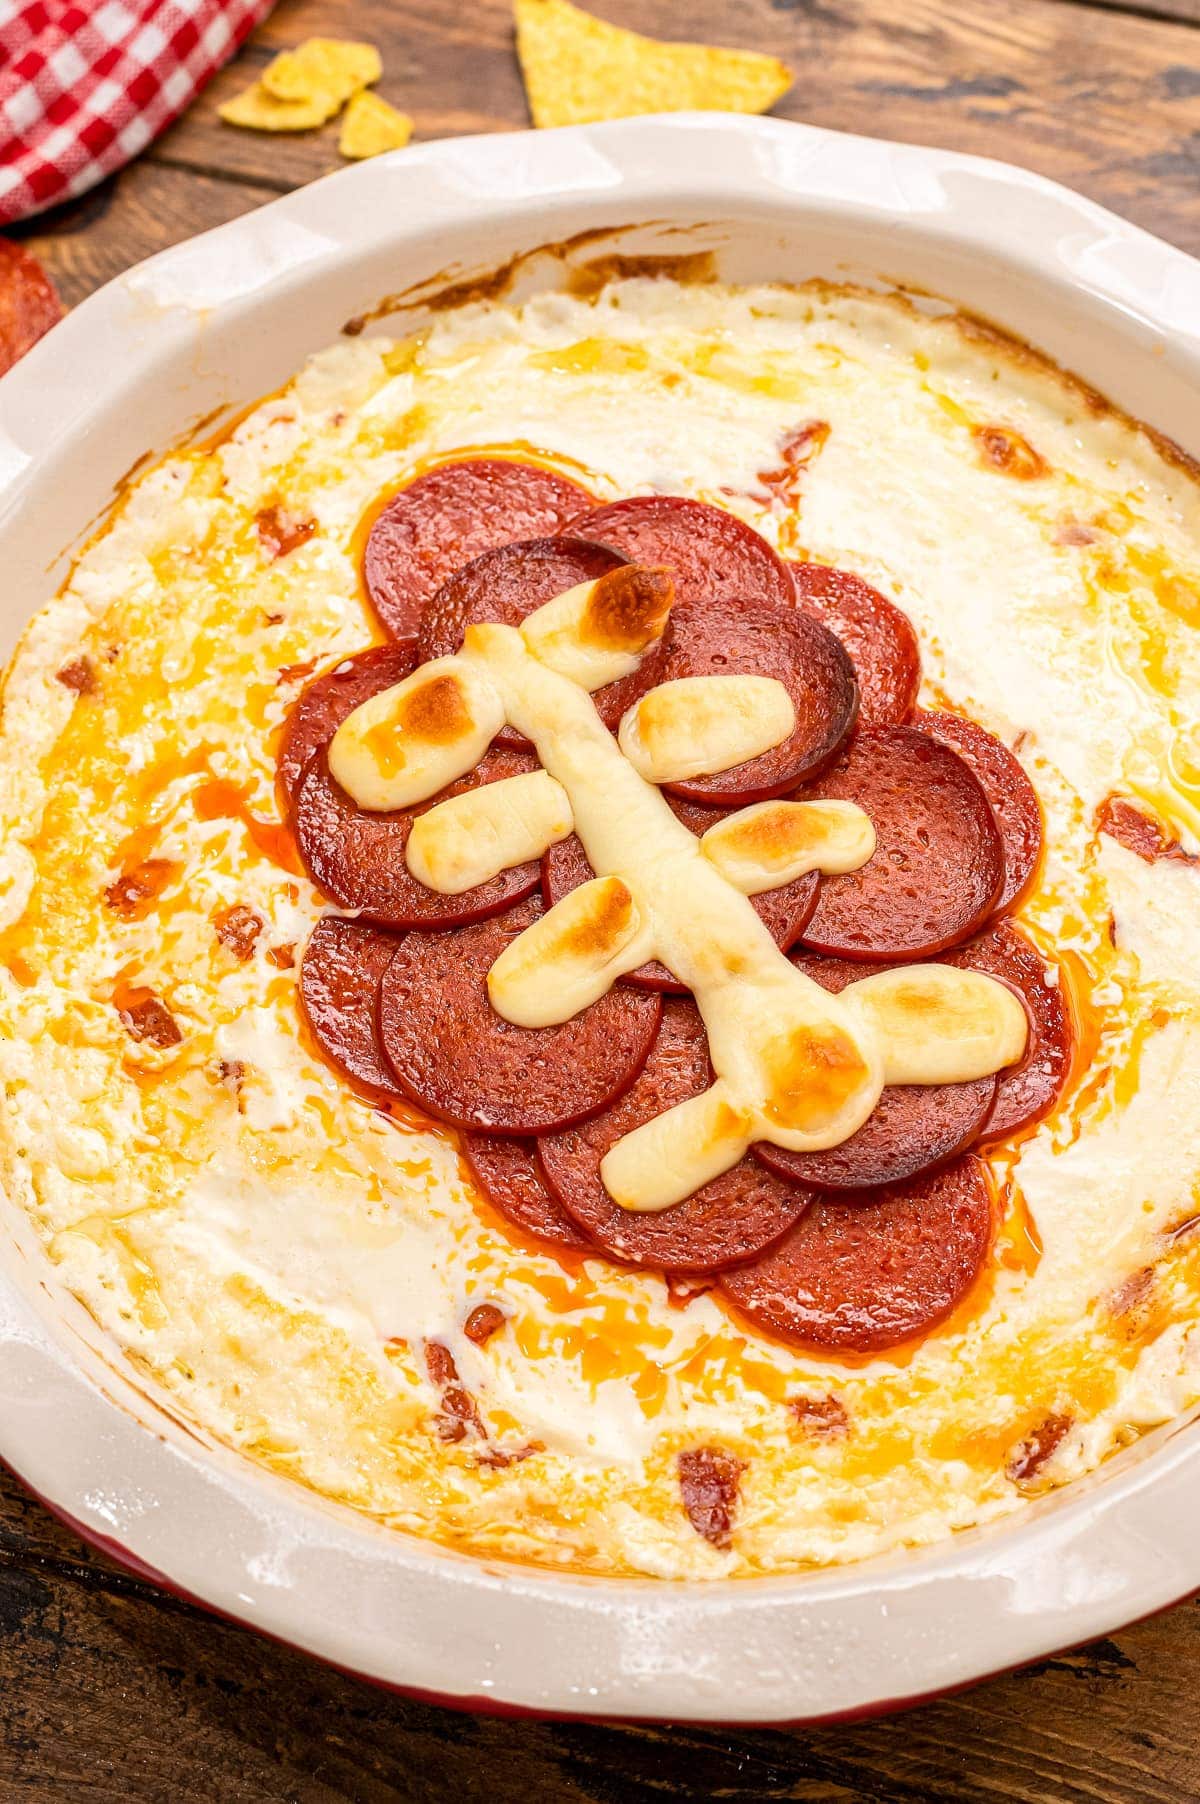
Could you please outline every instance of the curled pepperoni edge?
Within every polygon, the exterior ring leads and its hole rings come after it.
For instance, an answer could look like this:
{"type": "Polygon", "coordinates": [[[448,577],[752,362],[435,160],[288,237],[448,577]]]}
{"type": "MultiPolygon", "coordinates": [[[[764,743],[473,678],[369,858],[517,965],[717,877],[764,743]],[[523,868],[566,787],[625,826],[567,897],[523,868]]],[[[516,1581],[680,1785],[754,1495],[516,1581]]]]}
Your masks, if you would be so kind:
{"type": "Polygon", "coordinates": [[[732,808],[784,795],[825,767],[847,741],[857,720],[859,699],[852,663],[838,636],[800,609],[739,600],[703,600],[674,608],[660,647],[643,664],[644,688],[691,676],[747,674],[772,677],[783,684],[793,702],[797,722],[791,734],[776,746],[729,769],[712,774],[665,782],[661,787],[670,794],[702,806],[732,808]]]}
{"type": "Polygon", "coordinates": [[[982,1271],[995,1234],[996,1211],[984,1162],[969,1153],[952,1164],[901,1185],[880,1188],[861,1196],[821,1197],[780,1241],[759,1259],[721,1274],[717,1282],[727,1298],[753,1325],[792,1345],[851,1356],[881,1353],[927,1335],[945,1322],[965,1299],[982,1271]]]}
{"type": "Polygon", "coordinates": [[[823,879],[815,911],[801,937],[804,947],[827,956],[869,962],[906,962],[930,958],[969,939],[993,913],[1004,877],[1003,847],[995,817],[981,784],[964,759],[934,737],[906,724],[895,727],[860,730],[831,767],[795,793],[798,800],[831,797],[857,802],[871,818],[880,837],[876,852],[861,870],[823,879]],[[934,849],[941,856],[937,912],[931,920],[928,893],[934,849]],[[938,842],[919,838],[936,819],[941,824],[938,842]],[[929,767],[941,767],[936,791],[929,777],[929,767]],[[893,926],[897,918],[910,920],[903,934],[893,926]],[[913,812],[923,799],[928,803],[922,816],[913,812]],[[879,801],[881,784],[888,807],[879,801]]]}
{"type": "Polygon", "coordinates": [[[571,521],[567,530],[612,546],[637,564],[669,566],[675,576],[679,603],[734,597],[788,607],[794,604],[795,590],[787,567],[763,537],[739,517],[725,509],[677,495],[657,494],[626,498],[594,508],[571,521]]]}
{"type": "Polygon", "coordinates": [[[558,1134],[539,1137],[539,1154],[546,1182],[565,1211],[604,1252],[624,1262],[669,1273],[718,1270],[737,1261],[753,1258],[788,1230],[811,1201],[811,1192],[765,1171],[749,1156],[672,1208],[654,1214],[625,1210],[608,1196],[600,1177],[601,1160],[618,1138],[707,1087],[712,1081],[704,1027],[691,1000],[671,997],[663,1006],[661,1025],[646,1062],[629,1087],[605,1111],[558,1134]]]}
{"type": "Polygon", "coordinates": [[[380,981],[400,942],[401,936],[363,921],[326,915],[314,926],[301,961],[298,988],[301,1011],[324,1058],[358,1087],[386,1099],[401,1096],[378,1041],[376,1009],[380,981]]]}
{"type": "Polygon", "coordinates": [[[540,883],[540,863],[532,860],[505,870],[484,883],[457,895],[441,894],[420,883],[408,870],[405,851],[413,819],[439,802],[485,783],[536,769],[535,760],[516,750],[493,746],[472,772],[416,808],[376,814],[359,808],[332,776],[324,748],[315,753],[306,769],[293,812],[296,841],[304,867],[318,889],[341,908],[356,910],[373,923],[401,931],[438,932],[497,915],[533,893],[540,883]]]}
{"type": "MultiPolygon", "coordinates": [[[[995,1076],[958,1084],[886,1086],[872,1115],[849,1139],[819,1152],[793,1152],[762,1142],[753,1150],[762,1163],[782,1177],[832,1193],[869,1192],[873,1187],[898,1184],[945,1165],[981,1140],[998,1091],[995,1076]]],[[[866,966],[848,961],[799,956],[792,960],[803,973],[834,994],[871,973],[897,968],[886,964],[866,966]]]]}
{"type": "Polygon", "coordinates": [[[501,914],[444,932],[407,934],[388,968],[379,994],[380,1041],[400,1088],[425,1112],[462,1130],[527,1137],[560,1131],[609,1106],[635,1080],[654,1044],[662,1011],[657,996],[617,987],[562,1024],[529,1030],[505,1022],[491,1007],[486,988],[487,973],[508,944],[543,914],[540,898],[531,897],[501,914]]]}
{"type": "Polygon", "coordinates": [[[367,700],[406,678],[414,668],[413,646],[391,642],[369,647],[340,661],[314,678],[297,697],[286,718],[280,741],[277,762],[277,781],[290,810],[314,753],[328,745],[346,718],[367,700]]]}
{"type": "Polygon", "coordinates": [[[920,645],[910,619],[897,605],[855,573],[835,566],[793,562],[788,565],[794,581],[798,606],[812,614],[841,639],[854,667],[860,693],[860,723],[870,727],[900,724],[910,719],[916,706],[921,677],[920,645]]]}
{"type": "Polygon", "coordinates": [[[979,970],[1006,984],[1024,1004],[1031,1032],[1025,1054],[1019,1063],[999,1074],[995,1101],[984,1124],[981,1139],[989,1145],[1025,1133],[1056,1109],[1070,1081],[1075,1044],[1074,1022],[1058,971],[1047,980],[1047,964],[1035,947],[1009,920],[1001,918],[944,960],[960,968],[979,970]]]}
{"type": "Polygon", "coordinates": [[[1005,876],[994,912],[1011,910],[1030,888],[1041,859],[1044,834],[1043,814],[1036,792],[1015,754],[998,738],[971,718],[939,711],[918,711],[911,724],[948,745],[967,763],[983,789],[996,820],[1004,852],[1005,876]]]}
{"type": "Polygon", "coordinates": [[[374,613],[389,638],[401,641],[417,638],[426,607],[443,581],[482,553],[510,542],[555,534],[595,499],[579,484],[539,464],[512,458],[483,456],[438,464],[403,485],[380,509],[371,524],[362,559],[363,584],[374,613]]]}

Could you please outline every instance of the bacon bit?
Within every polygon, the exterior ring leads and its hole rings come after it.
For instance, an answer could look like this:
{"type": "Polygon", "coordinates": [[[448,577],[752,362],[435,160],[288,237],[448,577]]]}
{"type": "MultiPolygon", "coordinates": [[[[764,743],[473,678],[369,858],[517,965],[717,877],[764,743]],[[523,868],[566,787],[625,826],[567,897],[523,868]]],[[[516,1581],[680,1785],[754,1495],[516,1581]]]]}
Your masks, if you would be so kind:
{"type": "Polygon", "coordinates": [[[285,615],[281,612],[267,612],[263,611],[263,617],[264,623],[269,626],[275,626],[280,624],[285,620],[285,615]]]}
{"type": "Polygon", "coordinates": [[[56,673],[56,680],[66,688],[78,695],[94,693],[97,687],[97,680],[91,660],[84,654],[62,666],[56,673]]]}
{"type": "Polygon", "coordinates": [[[310,676],[317,666],[319,659],[313,658],[298,663],[282,667],[278,670],[276,682],[277,687],[303,680],[310,676]]]}
{"type": "Polygon", "coordinates": [[[217,1081],[234,1091],[235,1094],[240,1092],[245,1073],[245,1063],[240,1060],[227,1060],[221,1059],[217,1067],[217,1081]]]}
{"type": "Polygon", "coordinates": [[[105,903],[115,911],[129,918],[140,918],[168,885],[177,870],[176,862],[166,859],[149,859],[125,872],[104,890],[105,903]]]}
{"type": "Polygon", "coordinates": [[[683,1276],[664,1273],[668,1305],[677,1309],[684,1309],[692,1302],[714,1288],[714,1279],[708,1278],[683,1276]]]}
{"type": "Polygon", "coordinates": [[[716,1548],[723,1549],[730,1545],[734,1509],[737,1502],[744,1463],[726,1450],[716,1446],[702,1446],[682,1451],[677,1455],[677,1467],[684,1510],[694,1530],[716,1548]]]}
{"type": "Polygon", "coordinates": [[[268,961],[279,969],[292,969],[295,965],[295,943],[282,943],[268,949],[267,954],[268,961]]]}
{"type": "Polygon", "coordinates": [[[235,904],[217,911],[212,917],[217,938],[240,962],[247,962],[253,955],[255,945],[264,925],[263,919],[254,911],[244,904],[235,904]]]}
{"type": "Polygon", "coordinates": [[[817,420],[808,423],[791,436],[781,447],[781,466],[776,469],[757,472],[757,479],[770,493],[786,501],[792,497],[802,471],[811,465],[823,449],[831,433],[829,422],[817,420]]]}
{"type": "Polygon", "coordinates": [[[503,1311],[493,1304],[482,1304],[472,1310],[466,1320],[463,1330],[465,1336],[476,1345],[483,1346],[497,1332],[503,1327],[507,1319],[503,1311]]]}
{"type": "Polygon", "coordinates": [[[440,1412],[435,1418],[435,1432],[443,1442],[460,1442],[471,1431],[481,1440],[486,1440],[486,1433],[473,1398],[461,1383],[453,1356],[443,1344],[427,1339],[424,1346],[426,1368],[430,1381],[440,1392],[440,1412]]]}
{"type": "Polygon", "coordinates": [[[1098,832],[1106,834],[1143,861],[1149,863],[1165,860],[1192,865],[1200,863],[1200,855],[1187,852],[1177,839],[1170,837],[1159,823],[1125,798],[1110,794],[1096,811],[1095,822],[1098,832]]]}
{"type": "Polygon", "coordinates": [[[317,520],[294,515],[276,504],[260,509],[255,520],[260,543],[273,561],[289,554],[313,536],[317,530],[317,520]]]}
{"type": "Polygon", "coordinates": [[[984,425],[971,428],[983,466],[1022,481],[1034,480],[1049,474],[1049,465],[1024,437],[1010,428],[996,425],[984,425]]]}
{"type": "Polygon", "coordinates": [[[834,1438],[849,1432],[849,1416],[843,1404],[835,1397],[830,1395],[822,1398],[797,1397],[788,1400],[787,1406],[801,1427],[808,1433],[818,1438],[834,1438]]]}
{"type": "Polygon", "coordinates": [[[120,645],[109,645],[105,650],[105,660],[110,663],[115,662],[120,655],[121,649],[120,645]]]}
{"type": "Polygon", "coordinates": [[[117,1002],[118,1012],[128,1034],[137,1042],[145,1042],[164,1049],[180,1044],[183,1036],[174,1018],[163,1002],[153,991],[145,989],[129,990],[124,1002],[117,1002]]]}
{"type": "Polygon", "coordinates": [[[1107,935],[1111,946],[1115,949],[1118,945],[1118,932],[1115,914],[1110,911],[1108,915],[1106,926],[1107,935]]]}
{"type": "Polygon", "coordinates": [[[1054,536],[1054,542],[1063,547],[1085,547],[1101,541],[1102,534],[1096,529],[1077,522],[1068,521],[1061,524],[1054,536]]]}
{"type": "Polygon", "coordinates": [[[1153,1266],[1145,1266],[1135,1271],[1111,1292],[1108,1299],[1109,1313],[1115,1318],[1129,1313],[1145,1301],[1154,1285],[1155,1273],[1153,1266]]]}
{"type": "Polygon", "coordinates": [[[1072,1417],[1059,1413],[1050,1413],[1032,1433],[1015,1448],[1006,1465],[1006,1475],[1013,1483],[1022,1484],[1033,1478],[1058,1448],[1072,1425],[1072,1417]]]}

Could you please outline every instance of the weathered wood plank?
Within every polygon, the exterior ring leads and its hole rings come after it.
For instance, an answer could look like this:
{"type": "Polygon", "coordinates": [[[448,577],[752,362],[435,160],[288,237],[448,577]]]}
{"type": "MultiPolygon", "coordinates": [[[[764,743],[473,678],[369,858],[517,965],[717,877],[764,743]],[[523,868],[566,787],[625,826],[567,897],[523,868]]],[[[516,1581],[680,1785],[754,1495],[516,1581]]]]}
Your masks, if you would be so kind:
{"type": "MultiPolygon", "coordinates": [[[[898,11],[891,0],[741,0],[693,0],[684,13],[669,0],[596,0],[597,9],[616,22],[666,36],[694,36],[777,52],[797,68],[797,84],[776,111],[831,127],[941,145],[1017,161],[1068,183],[1188,248],[1200,249],[1200,36],[1200,0],[1153,0],[1147,13],[1178,12],[1178,19],[1044,0],[912,0],[898,11]]],[[[520,126],[528,121],[513,51],[510,0],[479,0],[465,13],[455,0],[358,0],[352,29],[380,44],[386,65],[380,92],[414,115],[419,138],[520,126]]],[[[339,166],[335,127],[282,139],[223,126],[216,104],[243,84],[276,49],[310,32],[347,30],[342,0],[284,0],[248,48],[153,153],[160,158],[268,183],[306,180],[339,166]]]]}

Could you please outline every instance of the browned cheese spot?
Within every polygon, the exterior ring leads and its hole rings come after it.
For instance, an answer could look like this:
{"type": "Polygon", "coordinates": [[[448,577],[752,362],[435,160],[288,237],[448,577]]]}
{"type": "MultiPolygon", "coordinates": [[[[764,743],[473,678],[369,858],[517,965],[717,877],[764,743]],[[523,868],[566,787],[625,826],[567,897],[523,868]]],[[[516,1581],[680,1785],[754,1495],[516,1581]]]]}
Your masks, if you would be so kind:
{"type": "Polygon", "coordinates": [[[446,674],[419,685],[405,696],[395,718],[396,727],[430,744],[452,744],[465,737],[473,729],[474,721],[460,685],[454,675],[446,674]]]}
{"type": "Polygon", "coordinates": [[[1048,474],[1050,466],[1024,437],[1011,428],[993,424],[972,427],[972,436],[975,441],[981,463],[987,468],[1022,481],[1038,479],[1048,474]]]}
{"type": "Polygon", "coordinates": [[[240,961],[245,963],[252,957],[257,939],[262,930],[264,923],[260,916],[246,905],[234,904],[217,911],[212,918],[217,939],[240,961]]]}
{"type": "Polygon", "coordinates": [[[853,1041],[836,1026],[819,1024],[798,1028],[770,1043],[764,1052],[771,1096],[766,1109],[767,1116],[780,1127],[802,1131],[831,1119],[859,1087],[868,1071],[853,1041]]]}
{"type": "Polygon", "coordinates": [[[85,654],[64,664],[56,673],[56,680],[67,689],[78,695],[93,694],[97,687],[97,678],[91,661],[85,654]]]}
{"type": "Polygon", "coordinates": [[[1034,1479],[1062,1442],[1072,1425],[1070,1415],[1052,1412],[1023,1440],[1015,1447],[1006,1464],[1006,1475],[1014,1484],[1023,1485],[1034,1479]]]}
{"type": "Polygon", "coordinates": [[[601,648],[636,653],[641,651],[660,635],[674,600],[675,589],[673,576],[666,567],[626,565],[612,570],[596,582],[580,627],[580,636],[586,642],[601,648]]]}
{"type": "Polygon", "coordinates": [[[1194,865],[1200,861],[1197,855],[1186,851],[1178,840],[1168,834],[1161,825],[1126,798],[1110,794],[1100,806],[1095,817],[1096,828],[1148,864],[1164,860],[1194,865]]]}
{"type": "Polygon", "coordinates": [[[726,1449],[716,1446],[702,1446],[681,1451],[676,1458],[683,1508],[694,1530],[717,1549],[724,1549],[730,1545],[735,1510],[745,1464],[726,1449]]]}
{"type": "Polygon", "coordinates": [[[633,900],[628,888],[617,878],[606,883],[583,914],[559,931],[550,948],[550,958],[575,956],[586,958],[596,955],[605,956],[619,942],[628,928],[632,916],[633,900]]]}

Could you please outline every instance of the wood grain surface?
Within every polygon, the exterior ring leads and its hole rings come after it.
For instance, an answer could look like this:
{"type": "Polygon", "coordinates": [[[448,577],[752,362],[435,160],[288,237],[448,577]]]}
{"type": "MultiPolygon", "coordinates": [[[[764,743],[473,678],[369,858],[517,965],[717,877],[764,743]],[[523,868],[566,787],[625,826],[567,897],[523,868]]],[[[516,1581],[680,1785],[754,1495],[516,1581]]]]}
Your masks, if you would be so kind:
{"type": "MultiPolygon", "coordinates": [[[[821,1804],[1177,1804],[1200,1799],[1200,1605],[1194,1602],[1079,1651],[888,1720],[797,1732],[543,1724],[468,1717],[391,1697],[181,1604],[91,1553],[0,1470],[0,1804],[336,1804],[533,1803],[577,1799],[599,1804],[655,1804],[664,1799],[803,1800],[821,1804]]],[[[608,19],[646,31],[774,51],[795,65],[797,84],[777,110],[784,117],[1010,159],[1067,182],[1161,235],[1200,254],[1200,0],[688,0],[592,0],[608,19]]],[[[528,122],[512,47],[508,0],[284,0],[241,55],[146,157],[81,201],[31,222],[21,233],[45,259],[70,304],[140,258],[337,167],[336,128],[282,139],[235,131],[214,110],[278,49],[314,32],[370,38],[384,53],[383,95],[415,116],[418,138],[523,127],[528,122]]]]}

